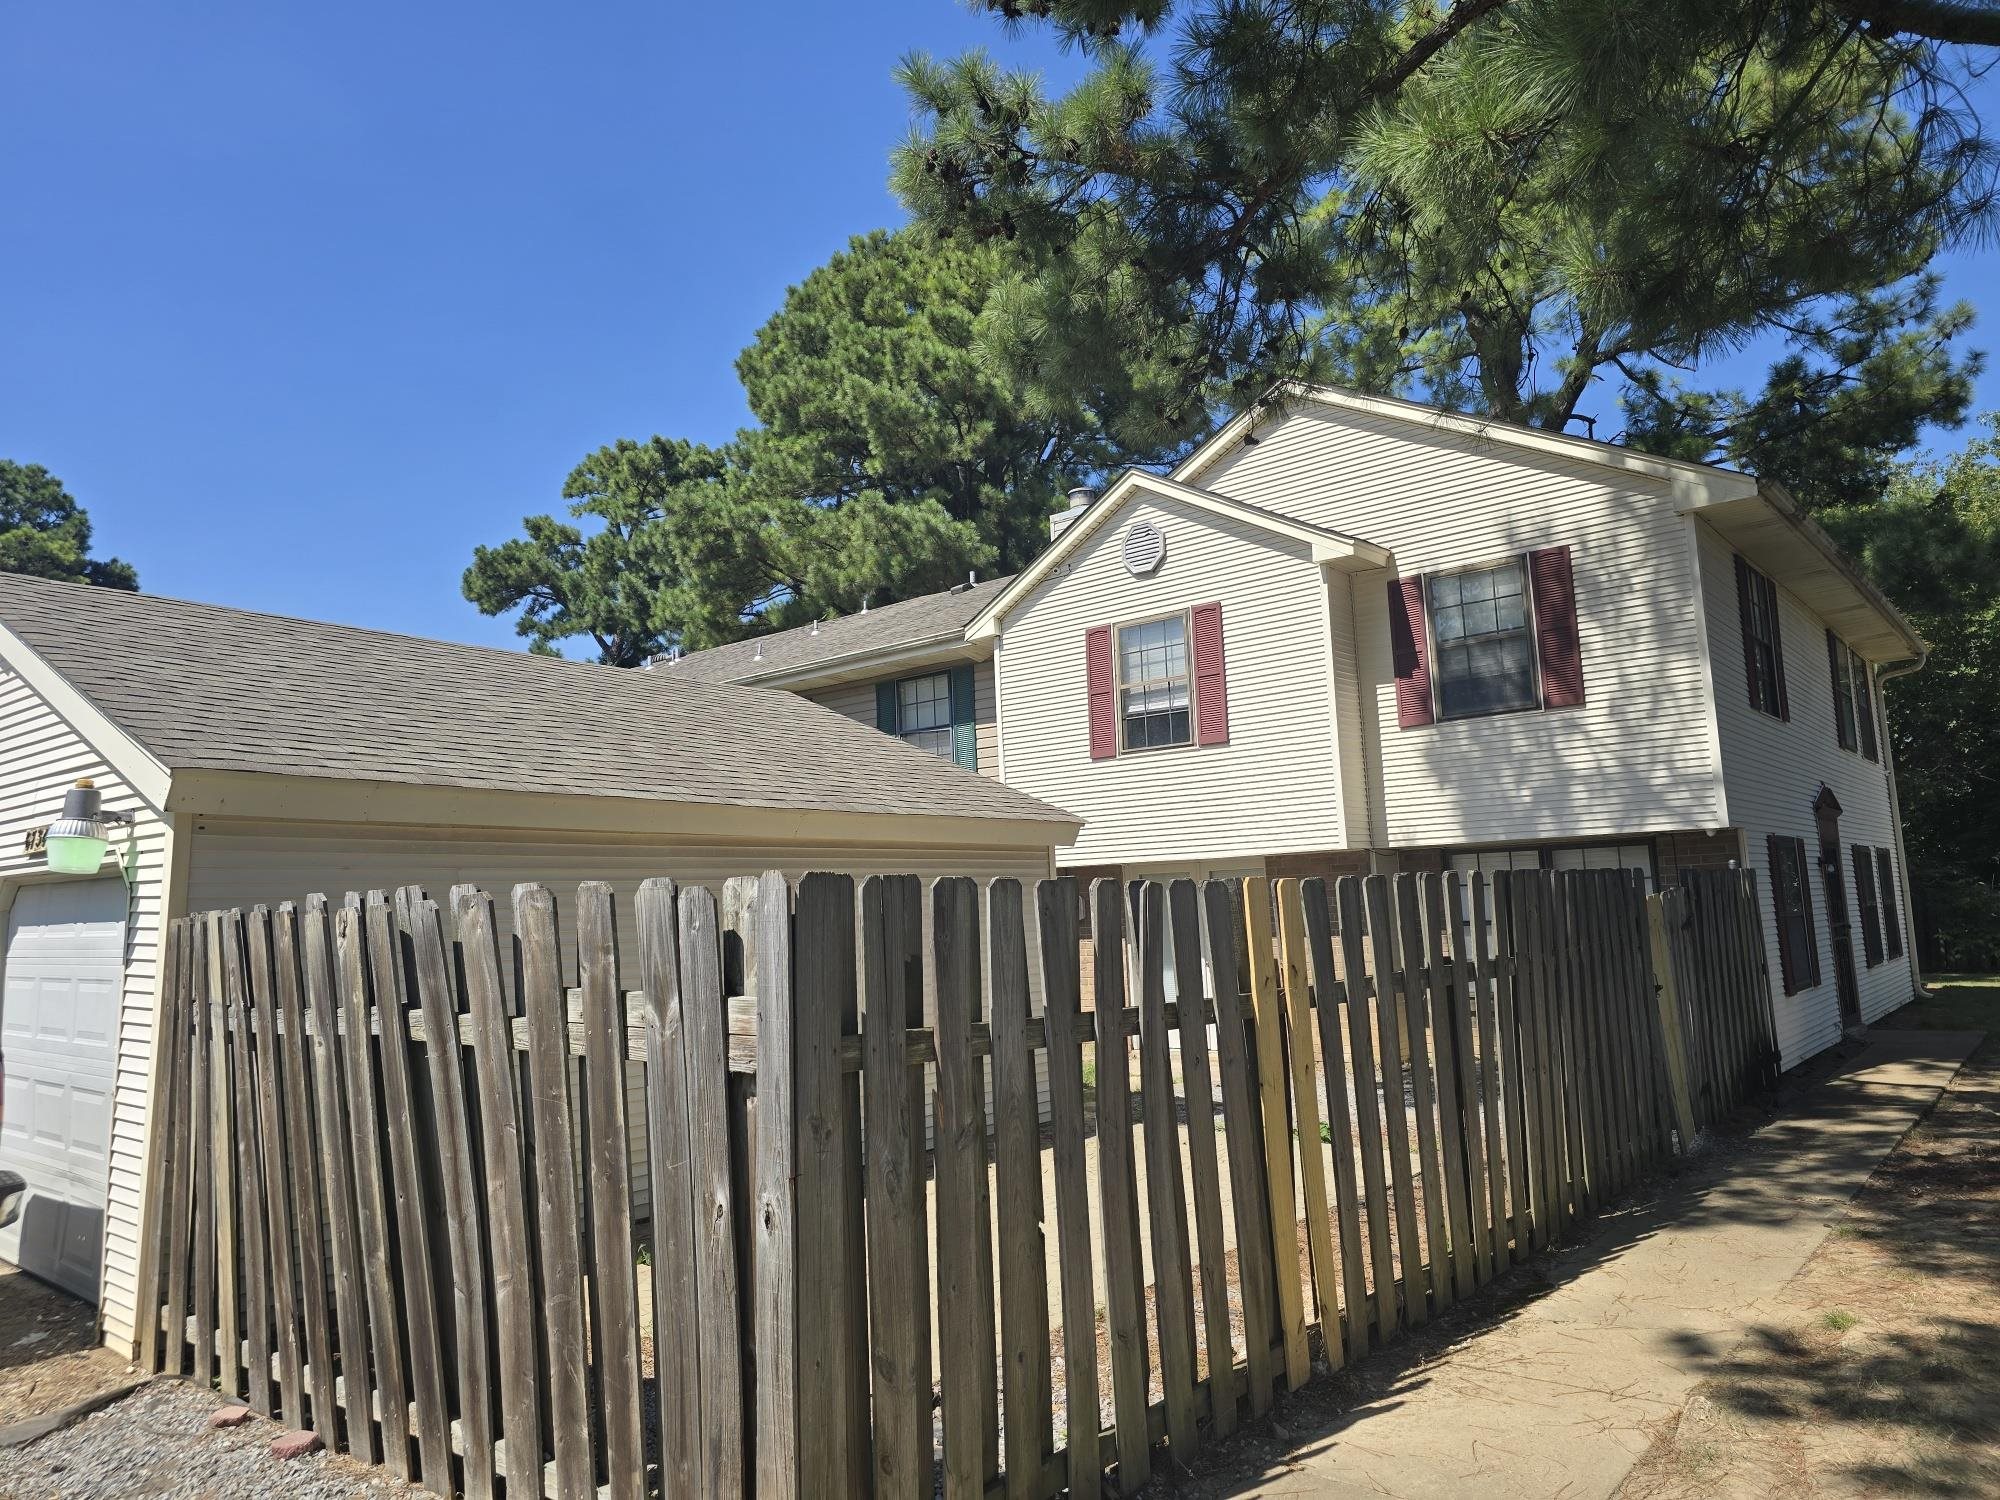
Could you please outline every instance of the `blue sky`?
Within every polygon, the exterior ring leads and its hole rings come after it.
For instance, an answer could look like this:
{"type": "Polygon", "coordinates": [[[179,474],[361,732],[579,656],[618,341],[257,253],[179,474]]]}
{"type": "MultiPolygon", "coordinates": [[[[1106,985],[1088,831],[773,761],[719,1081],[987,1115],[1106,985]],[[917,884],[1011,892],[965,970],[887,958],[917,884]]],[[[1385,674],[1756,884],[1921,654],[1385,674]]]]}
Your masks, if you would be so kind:
{"type": "MultiPolygon", "coordinates": [[[[748,419],[730,363],[785,290],[856,233],[902,218],[885,184],[887,152],[910,122],[889,70],[902,52],[988,46],[1010,61],[1067,75],[1075,65],[1041,41],[1012,40],[955,0],[692,7],[659,4],[113,5],[67,0],[8,7],[0,23],[0,455],[51,467],[93,514],[101,551],[133,561],[149,591],[502,646],[516,641],[509,621],[484,619],[458,593],[472,544],[513,535],[523,514],[558,508],[561,480],[585,451],[620,435],[724,439],[748,419]]],[[[1950,292],[1983,306],[1981,345],[2000,324],[1990,251],[1969,251],[1946,264],[1950,292]]],[[[1731,360],[1733,378],[1754,380],[1763,350],[1731,360]]],[[[2000,376],[1988,377],[1981,405],[2000,408],[2000,376]]],[[[1616,427],[1609,392],[1585,405],[1616,427]]]]}

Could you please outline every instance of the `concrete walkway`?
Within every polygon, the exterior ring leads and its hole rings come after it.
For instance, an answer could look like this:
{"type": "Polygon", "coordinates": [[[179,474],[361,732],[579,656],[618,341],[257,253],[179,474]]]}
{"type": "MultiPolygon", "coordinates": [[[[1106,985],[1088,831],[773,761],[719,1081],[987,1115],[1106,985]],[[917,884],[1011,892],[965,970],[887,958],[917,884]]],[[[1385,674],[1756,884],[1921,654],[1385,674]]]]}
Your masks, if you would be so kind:
{"type": "Polygon", "coordinates": [[[1931,1105],[1979,1040],[1979,1033],[1875,1032],[1851,1064],[1807,1095],[1798,1108],[1640,1207],[1612,1217],[1597,1238],[1560,1258],[1557,1287],[1499,1327],[1486,1328],[1428,1364],[1403,1371],[1362,1403],[1310,1431],[1293,1428],[1284,1458],[1254,1476],[1238,1473],[1219,1494],[1396,1497],[1558,1497],[1585,1500],[1611,1495],[1647,1447],[1654,1429],[1740,1341],[1825,1237],[1829,1221],[1931,1105]]]}

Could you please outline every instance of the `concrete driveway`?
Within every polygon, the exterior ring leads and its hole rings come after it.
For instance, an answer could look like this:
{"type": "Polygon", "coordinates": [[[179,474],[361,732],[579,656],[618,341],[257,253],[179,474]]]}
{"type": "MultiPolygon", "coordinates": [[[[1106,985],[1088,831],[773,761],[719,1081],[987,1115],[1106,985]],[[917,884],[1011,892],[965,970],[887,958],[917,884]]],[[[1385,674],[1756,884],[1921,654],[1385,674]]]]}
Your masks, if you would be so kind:
{"type": "Polygon", "coordinates": [[[1363,1370],[1361,1399],[1323,1420],[1291,1416],[1279,1451],[1241,1455],[1187,1487],[1191,1494],[1443,1499],[1468,1495],[1589,1500],[1614,1494],[1659,1430],[1703,1379],[1721,1367],[1826,1237],[1830,1223],[1938,1096],[1980,1039],[1978,1033],[1877,1031],[1846,1067],[1748,1140],[1695,1167],[1652,1199],[1608,1216],[1598,1236],[1557,1261],[1554,1289],[1494,1326],[1479,1327],[1454,1345],[1399,1357],[1386,1353],[1363,1370]]]}

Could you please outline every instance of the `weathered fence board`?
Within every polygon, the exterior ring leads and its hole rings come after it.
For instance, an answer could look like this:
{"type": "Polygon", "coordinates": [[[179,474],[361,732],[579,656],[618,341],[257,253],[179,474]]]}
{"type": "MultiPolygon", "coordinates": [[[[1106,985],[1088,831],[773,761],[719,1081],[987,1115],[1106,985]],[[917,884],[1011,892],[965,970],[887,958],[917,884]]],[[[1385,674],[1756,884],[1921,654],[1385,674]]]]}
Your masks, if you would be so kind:
{"type": "Polygon", "coordinates": [[[155,1370],[193,1373],[436,1489],[562,1497],[852,1493],[1042,1498],[1142,1486],[1163,1443],[1178,1462],[1308,1377],[1301,1356],[1313,1328],[1336,1366],[1436,1314],[1610,1201],[1775,1076],[1755,885],[1738,871],[1695,874],[1654,898],[1627,872],[1543,872],[1093,886],[1092,1011],[1085,1011],[1076,885],[831,875],[730,881],[723,894],[649,881],[634,906],[637,965],[624,977],[610,887],[581,886],[567,943],[548,890],[517,888],[510,957],[488,896],[461,887],[443,911],[418,888],[178,919],[169,925],[146,1224],[140,1351],[155,1370]],[[650,1258],[657,1432],[644,1431],[639,1263],[650,1258]],[[645,1140],[652,1225],[640,1243],[631,1198],[633,1140],[645,1140]]]}

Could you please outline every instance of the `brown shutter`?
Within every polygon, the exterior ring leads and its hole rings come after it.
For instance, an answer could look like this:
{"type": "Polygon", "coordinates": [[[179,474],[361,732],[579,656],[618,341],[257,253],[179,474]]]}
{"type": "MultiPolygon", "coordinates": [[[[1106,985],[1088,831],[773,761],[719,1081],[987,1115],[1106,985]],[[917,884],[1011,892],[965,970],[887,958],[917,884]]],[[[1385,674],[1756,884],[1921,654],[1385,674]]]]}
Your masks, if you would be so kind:
{"type": "Polygon", "coordinates": [[[1113,758],[1117,752],[1117,728],[1111,629],[1107,626],[1088,629],[1086,636],[1086,666],[1090,755],[1093,760],[1113,758]]]}
{"type": "Polygon", "coordinates": [[[1536,630],[1544,707],[1551,708],[1573,706],[1584,702],[1584,686],[1570,547],[1564,546],[1528,552],[1528,565],[1533,591],[1536,630]]]}
{"type": "Polygon", "coordinates": [[[1794,983],[1795,964],[1794,943],[1796,924],[1794,914],[1795,886],[1788,871],[1791,840],[1772,834],[1767,836],[1767,852],[1773,896],[1773,912],[1777,932],[1783,992],[1787,995],[1795,994],[1799,986],[1794,983]]]}
{"type": "Polygon", "coordinates": [[[1759,687],[1759,667],[1752,622],[1753,608],[1752,593],[1753,581],[1751,572],[1744,558],[1739,553],[1734,560],[1739,606],[1740,626],[1749,702],[1753,709],[1761,711],[1762,705],[1759,687]]]}
{"type": "Polygon", "coordinates": [[[1195,743],[1202,746],[1228,743],[1229,722],[1222,628],[1222,610],[1219,602],[1194,606],[1191,612],[1192,655],[1194,686],[1195,743]]]}
{"type": "Polygon", "coordinates": [[[1427,649],[1427,628],[1424,603],[1424,582],[1422,574],[1406,578],[1392,579],[1387,582],[1391,647],[1399,726],[1405,729],[1434,723],[1427,649]]]}

